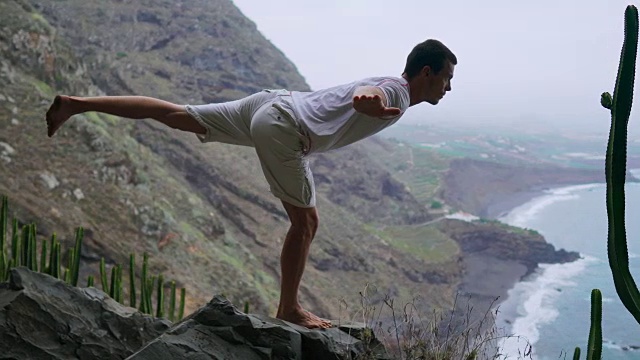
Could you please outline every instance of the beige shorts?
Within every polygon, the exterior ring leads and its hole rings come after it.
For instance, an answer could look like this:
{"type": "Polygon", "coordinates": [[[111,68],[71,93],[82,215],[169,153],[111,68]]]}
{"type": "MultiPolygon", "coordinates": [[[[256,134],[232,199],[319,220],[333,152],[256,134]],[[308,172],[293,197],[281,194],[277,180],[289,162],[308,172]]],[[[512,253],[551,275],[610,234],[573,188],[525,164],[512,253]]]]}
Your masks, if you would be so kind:
{"type": "Polygon", "coordinates": [[[305,156],[309,147],[307,137],[296,119],[289,92],[285,90],[264,90],[239,100],[222,103],[202,105],[185,105],[186,111],[206,129],[206,134],[197,136],[201,142],[220,142],[254,147],[259,158],[263,172],[273,195],[285,202],[299,207],[308,208],[315,207],[315,188],[308,160],[305,156]]]}

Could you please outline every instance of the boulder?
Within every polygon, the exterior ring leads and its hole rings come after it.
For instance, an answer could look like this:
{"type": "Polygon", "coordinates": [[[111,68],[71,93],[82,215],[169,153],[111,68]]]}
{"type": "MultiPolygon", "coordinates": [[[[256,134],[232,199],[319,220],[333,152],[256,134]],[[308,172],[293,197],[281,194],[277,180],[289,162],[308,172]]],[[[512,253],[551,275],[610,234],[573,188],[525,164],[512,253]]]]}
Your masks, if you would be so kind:
{"type": "Polygon", "coordinates": [[[145,315],[135,309],[121,305],[100,290],[94,287],[82,288],[74,287],[51,276],[31,271],[24,267],[11,269],[10,282],[0,284],[0,356],[4,359],[85,359],[89,360],[102,359],[123,359],[132,354],[148,342],[157,337],[170,328],[171,322],[145,315]]]}
{"type": "Polygon", "coordinates": [[[312,330],[277,319],[264,316],[242,313],[222,296],[215,296],[210,302],[131,356],[127,360],[221,359],[256,360],[276,359],[280,360],[291,359],[301,360],[324,359],[354,359],[358,358],[375,359],[389,359],[384,348],[373,335],[363,325],[349,324],[321,330],[312,330]]]}

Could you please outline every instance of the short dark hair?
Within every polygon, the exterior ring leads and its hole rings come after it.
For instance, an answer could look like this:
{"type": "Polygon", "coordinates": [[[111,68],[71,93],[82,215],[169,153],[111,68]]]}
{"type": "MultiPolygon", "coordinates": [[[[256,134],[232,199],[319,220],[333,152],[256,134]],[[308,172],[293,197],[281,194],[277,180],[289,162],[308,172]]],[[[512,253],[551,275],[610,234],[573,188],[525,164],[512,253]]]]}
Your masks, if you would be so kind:
{"type": "Polygon", "coordinates": [[[457,59],[453,52],[440,41],[433,39],[429,39],[416,45],[412,50],[408,56],[404,72],[410,78],[412,78],[420,72],[425,66],[429,66],[435,73],[439,73],[444,67],[446,59],[454,65],[457,65],[457,59]]]}

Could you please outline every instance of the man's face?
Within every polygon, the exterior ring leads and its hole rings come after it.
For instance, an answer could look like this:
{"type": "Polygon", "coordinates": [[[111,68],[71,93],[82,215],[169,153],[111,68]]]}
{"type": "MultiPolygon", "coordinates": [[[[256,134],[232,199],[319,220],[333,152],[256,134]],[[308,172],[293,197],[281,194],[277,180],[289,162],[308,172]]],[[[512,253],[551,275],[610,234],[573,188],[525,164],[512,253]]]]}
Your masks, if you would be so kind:
{"type": "Polygon", "coordinates": [[[428,65],[424,67],[421,73],[423,77],[422,96],[422,101],[425,101],[433,105],[435,105],[443,98],[446,93],[451,90],[451,80],[454,74],[454,66],[451,62],[446,61],[444,66],[438,73],[434,73],[428,65]]]}

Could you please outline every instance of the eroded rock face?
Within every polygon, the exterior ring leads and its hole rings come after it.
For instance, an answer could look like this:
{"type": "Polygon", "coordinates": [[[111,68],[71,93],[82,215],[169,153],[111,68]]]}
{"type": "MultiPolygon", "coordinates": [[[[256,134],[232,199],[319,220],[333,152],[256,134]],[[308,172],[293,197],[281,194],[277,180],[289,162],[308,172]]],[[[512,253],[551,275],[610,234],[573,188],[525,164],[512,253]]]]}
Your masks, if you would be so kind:
{"type": "Polygon", "coordinates": [[[131,356],[126,360],[213,359],[261,360],[266,359],[352,359],[364,354],[369,354],[368,359],[387,359],[384,349],[374,337],[367,341],[364,335],[367,333],[362,327],[349,325],[323,330],[311,330],[272,318],[239,312],[225,297],[215,296],[209,303],[131,356]]]}
{"type": "Polygon", "coordinates": [[[121,305],[96,288],[79,288],[71,286],[53,277],[31,271],[23,267],[12,269],[9,282],[0,284],[0,353],[2,358],[11,359],[123,359],[132,354],[146,343],[160,335],[172,325],[169,321],[145,315],[132,308],[121,305]]]}
{"type": "Polygon", "coordinates": [[[472,223],[453,219],[447,219],[438,223],[439,229],[456,241],[466,256],[473,255],[480,255],[502,260],[515,261],[527,267],[527,275],[536,269],[541,262],[550,264],[571,262],[581,258],[579,253],[562,249],[557,249],[551,244],[546,242],[543,236],[535,231],[528,229],[521,229],[496,222],[488,223],[476,222],[472,223]]]}

